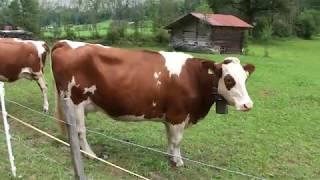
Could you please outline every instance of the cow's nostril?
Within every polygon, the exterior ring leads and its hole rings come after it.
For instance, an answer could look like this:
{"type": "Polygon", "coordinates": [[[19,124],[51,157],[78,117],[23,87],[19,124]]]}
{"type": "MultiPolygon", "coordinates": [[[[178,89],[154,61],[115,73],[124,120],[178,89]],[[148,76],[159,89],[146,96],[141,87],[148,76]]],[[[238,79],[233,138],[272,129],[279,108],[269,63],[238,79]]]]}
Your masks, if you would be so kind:
{"type": "Polygon", "coordinates": [[[252,107],[248,106],[247,104],[243,104],[243,111],[247,111],[251,110],[252,107]]]}

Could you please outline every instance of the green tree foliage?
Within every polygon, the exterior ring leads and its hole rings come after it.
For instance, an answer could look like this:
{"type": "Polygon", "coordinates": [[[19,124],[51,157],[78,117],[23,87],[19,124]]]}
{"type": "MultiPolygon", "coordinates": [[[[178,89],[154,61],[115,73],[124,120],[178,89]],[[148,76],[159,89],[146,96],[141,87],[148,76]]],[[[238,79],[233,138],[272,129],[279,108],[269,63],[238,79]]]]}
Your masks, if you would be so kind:
{"type": "Polygon", "coordinates": [[[265,47],[264,45],[264,55],[265,57],[269,57],[269,48],[268,48],[270,40],[271,40],[273,32],[272,26],[271,24],[267,24],[262,30],[261,35],[261,39],[264,43],[265,47]]]}
{"type": "Polygon", "coordinates": [[[13,0],[8,7],[8,15],[9,13],[8,21],[14,24],[34,33],[37,34],[40,32],[40,18],[39,13],[40,13],[38,1],[36,0],[13,0]]]}
{"type": "Polygon", "coordinates": [[[127,21],[122,21],[116,20],[118,21],[113,21],[110,25],[108,32],[106,36],[106,41],[108,44],[112,44],[117,43],[120,39],[125,37],[125,33],[127,28],[127,21]]]}
{"type": "Polygon", "coordinates": [[[293,0],[207,0],[209,5],[213,10],[214,12],[221,13],[232,13],[240,16],[248,22],[250,23],[254,23],[256,17],[257,17],[263,14],[264,15],[268,15],[273,14],[278,12],[282,12],[289,11],[290,6],[288,6],[289,4],[293,2],[293,0]]]}
{"type": "Polygon", "coordinates": [[[19,26],[21,26],[23,22],[23,15],[21,9],[21,5],[19,0],[13,0],[10,4],[8,8],[9,16],[8,22],[9,20],[9,22],[19,26]]]}
{"type": "Polygon", "coordinates": [[[207,13],[213,13],[213,11],[210,7],[207,1],[205,0],[201,0],[201,2],[195,9],[196,12],[207,13]]]}
{"type": "Polygon", "coordinates": [[[296,24],[296,32],[298,36],[307,39],[311,39],[313,35],[317,32],[317,24],[315,20],[316,19],[313,15],[312,11],[305,10],[299,15],[296,24]]]}

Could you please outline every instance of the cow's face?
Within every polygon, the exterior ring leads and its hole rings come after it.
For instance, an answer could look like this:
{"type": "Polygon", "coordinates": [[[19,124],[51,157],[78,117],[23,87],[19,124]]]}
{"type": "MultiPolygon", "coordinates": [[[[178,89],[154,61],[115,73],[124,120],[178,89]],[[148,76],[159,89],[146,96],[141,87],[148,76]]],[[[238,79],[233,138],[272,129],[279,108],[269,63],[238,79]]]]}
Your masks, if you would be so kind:
{"type": "Polygon", "coordinates": [[[219,80],[218,89],[218,93],[224,97],[230,105],[231,105],[235,106],[237,110],[245,111],[249,111],[253,107],[253,103],[251,99],[248,94],[246,87],[246,81],[249,75],[255,70],[255,66],[251,64],[248,64],[244,66],[241,65],[239,59],[234,57],[230,57],[225,59],[225,61],[221,64],[220,71],[221,77],[219,80]]]}

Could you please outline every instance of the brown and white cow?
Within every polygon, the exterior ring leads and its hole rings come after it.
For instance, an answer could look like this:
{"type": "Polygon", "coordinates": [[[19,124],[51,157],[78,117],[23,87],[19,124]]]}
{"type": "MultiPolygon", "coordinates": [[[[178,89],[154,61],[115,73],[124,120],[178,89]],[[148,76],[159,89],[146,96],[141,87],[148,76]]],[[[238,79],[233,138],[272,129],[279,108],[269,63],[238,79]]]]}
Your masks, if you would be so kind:
{"type": "Polygon", "coordinates": [[[178,166],[182,167],[183,163],[180,152],[180,143],[185,128],[206,116],[215,101],[215,90],[226,99],[230,105],[234,105],[237,110],[246,111],[252,109],[253,103],[248,95],[245,84],[247,77],[255,70],[252,64],[242,66],[237,58],[228,58],[222,63],[216,63],[212,61],[195,58],[187,54],[176,52],[156,52],[140,50],[128,50],[108,47],[100,45],[62,40],[55,44],[52,51],[52,67],[59,99],[57,109],[60,113],[66,110],[61,108],[66,106],[74,112],[77,122],[77,128],[80,140],[80,147],[87,152],[94,155],[86,139],[85,116],[89,111],[101,110],[114,119],[124,121],[140,121],[145,120],[161,122],[165,124],[169,146],[168,153],[172,154],[171,160],[178,166]]]}
{"type": "Polygon", "coordinates": [[[35,80],[39,86],[41,90],[43,97],[43,109],[46,113],[49,107],[47,95],[47,85],[44,76],[44,69],[47,53],[49,53],[49,49],[45,42],[43,41],[24,40],[13,38],[0,38],[0,81],[9,82],[13,82],[21,78],[25,78],[31,80],[35,80]]]}

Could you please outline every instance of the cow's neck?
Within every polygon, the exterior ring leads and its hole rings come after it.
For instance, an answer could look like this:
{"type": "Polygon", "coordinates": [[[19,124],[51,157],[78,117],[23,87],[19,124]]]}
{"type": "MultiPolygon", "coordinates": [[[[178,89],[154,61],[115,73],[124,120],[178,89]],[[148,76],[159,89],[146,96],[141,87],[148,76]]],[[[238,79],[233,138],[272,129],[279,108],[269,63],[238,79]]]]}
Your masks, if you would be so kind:
{"type": "MultiPolygon", "coordinates": [[[[208,72],[212,72],[208,70],[208,67],[200,65],[200,70],[199,70],[197,79],[198,81],[198,85],[197,90],[199,98],[198,107],[192,107],[197,109],[196,110],[195,115],[196,113],[195,123],[200,119],[204,118],[208,113],[210,110],[211,106],[215,103],[215,99],[218,94],[217,90],[218,88],[218,77],[214,74],[208,72]]],[[[200,64],[199,60],[197,63],[199,62],[200,64]]]]}

